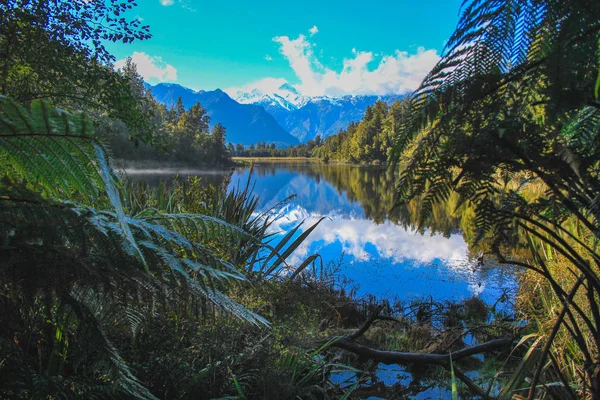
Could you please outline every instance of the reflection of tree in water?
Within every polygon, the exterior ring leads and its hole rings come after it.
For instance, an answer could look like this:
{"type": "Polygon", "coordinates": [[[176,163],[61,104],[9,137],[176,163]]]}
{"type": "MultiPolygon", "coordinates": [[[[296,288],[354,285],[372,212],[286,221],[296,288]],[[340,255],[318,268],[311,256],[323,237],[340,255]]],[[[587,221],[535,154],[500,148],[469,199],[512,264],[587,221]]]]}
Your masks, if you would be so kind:
{"type": "MultiPolygon", "coordinates": [[[[304,175],[318,185],[323,181],[335,188],[339,196],[344,196],[351,202],[359,205],[364,213],[365,218],[379,224],[391,222],[410,231],[415,231],[421,234],[439,234],[445,237],[460,234],[468,245],[470,254],[478,255],[489,250],[485,240],[476,241],[475,226],[475,211],[469,202],[461,202],[457,194],[451,194],[446,202],[433,204],[431,212],[426,215],[421,214],[423,199],[415,199],[403,206],[394,208],[396,175],[394,171],[384,167],[335,164],[309,163],[303,162],[264,162],[256,163],[252,173],[252,179],[256,181],[262,178],[280,176],[285,180],[291,181],[295,175],[304,175]]],[[[184,181],[191,176],[199,176],[205,184],[218,185],[231,178],[231,171],[174,170],[128,176],[133,182],[144,181],[155,187],[161,180],[168,184],[175,179],[184,181]]],[[[237,184],[246,185],[245,178],[237,184]]]]}
{"type": "MultiPolygon", "coordinates": [[[[471,245],[474,241],[474,211],[467,202],[460,204],[458,195],[454,194],[443,204],[435,204],[428,215],[422,216],[419,212],[422,208],[422,199],[415,199],[408,204],[394,209],[396,176],[395,171],[384,167],[372,167],[316,163],[312,164],[292,163],[264,163],[255,169],[255,177],[259,179],[266,175],[273,175],[282,169],[286,169],[291,173],[301,173],[313,179],[318,183],[323,179],[337,189],[338,194],[343,194],[351,201],[360,204],[366,218],[378,224],[390,221],[408,230],[415,230],[422,234],[440,234],[447,238],[452,234],[462,234],[466,242],[471,245]]],[[[470,247],[472,251],[477,250],[470,247]]]]}

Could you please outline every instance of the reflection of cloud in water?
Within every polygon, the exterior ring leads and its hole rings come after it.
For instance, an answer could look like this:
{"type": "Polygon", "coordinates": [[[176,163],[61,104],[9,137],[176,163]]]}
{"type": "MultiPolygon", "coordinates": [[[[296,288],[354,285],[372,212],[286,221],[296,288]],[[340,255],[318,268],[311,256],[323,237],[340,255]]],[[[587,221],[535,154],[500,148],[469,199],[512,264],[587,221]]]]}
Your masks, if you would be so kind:
{"type": "MultiPolygon", "coordinates": [[[[320,253],[326,262],[336,259],[342,250],[346,255],[343,274],[353,279],[357,279],[373,293],[391,293],[400,291],[414,293],[435,293],[441,297],[454,297],[460,292],[468,296],[479,295],[488,290],[496,296],[499,290],[491,288],[496,286],[498,276],[489,269],[476,268],[477,262],[468,258],[468,247],[460,234],[447,238],[439,234],[420,234],[389,222],[378,224],[366,219],[359,219],[342,214],[330,214],[307,238],[288,260],[291,265],[298,265],[311,254],[320,253]]],[[[319,220],[321,215],[310,213],[301,206],[289,204],[280,209],[280,217],[275,220],[272,227],[275,231],[285,233],[304,220],[303,231],[319,220]]],[[[303,232],[299,231],[297,237],[303,232]]]]}
{"type": "MultiPolygon", "coordinates": [[[[314,243],[321,242],[320,247],[337,242],[341,243],[344,252],[352,256],[358,261],[368,261],[375,258],[383,258],[395,263],[399,263],[408,259],[417,261],[421,263],[430,263],[437,258],[457,267],[465,265],[467,252],[467,245],[460,235],[452,235],[449,239],[438,234],[430,235],[422,235],[414,231],[407,231],[402,227],[389,222],[377,225],[371,221],[364,219],[344,218],[331,214],[328,219],[323,220],[297,251],[296,256],[305,256],[314,243]],[[376,253],[368,250],[374,246],[376,253]]],[[[281,216],[274,224],[275,229],[286,231],[304,219],[307,228],[317,222],[321,216],[308,213],[304,208],[297,206],[284,209],[281,216]]]]}

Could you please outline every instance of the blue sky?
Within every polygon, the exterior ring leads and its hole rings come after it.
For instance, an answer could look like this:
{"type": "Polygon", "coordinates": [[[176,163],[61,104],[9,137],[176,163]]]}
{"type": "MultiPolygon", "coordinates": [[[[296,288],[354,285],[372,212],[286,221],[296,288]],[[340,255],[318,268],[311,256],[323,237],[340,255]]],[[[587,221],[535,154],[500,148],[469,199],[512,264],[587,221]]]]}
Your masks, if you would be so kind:
{"type": "Polygon", "coordinates": [[[141,73],[150,83],[173,82],[198,90],[226,89],[230,92],[237,88],[270,90],[284,82],[289,82],[305,95],[379,94],[406,92],[413,89],[435,62],[458,20],[460,0],[402,0],[379,2],[339,0],[270,1],[142,0],[132,14],[150,26],[154,38],[131,44],[109,44],[108,48],[119,61],[132,55],[141,73]]]}

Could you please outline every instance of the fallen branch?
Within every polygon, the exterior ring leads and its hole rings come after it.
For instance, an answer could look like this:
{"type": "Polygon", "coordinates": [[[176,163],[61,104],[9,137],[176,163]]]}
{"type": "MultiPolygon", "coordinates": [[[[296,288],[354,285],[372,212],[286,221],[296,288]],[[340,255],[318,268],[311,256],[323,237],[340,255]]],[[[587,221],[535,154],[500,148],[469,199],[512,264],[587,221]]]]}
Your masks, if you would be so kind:
{"type": "MultiPolygon", "coordinates": [[[[354,353],[362,357],[367,358],[383,364],[424,364],[440,366],[450,371],[450,354],[441,354],[419,353],[379,350],[359,344],[355,340],[362,336],[377,319],[386,319],[378,316],[384,306],[378,306],[369,318],[353,333],[330,341],[332,346],[354,353]]],[[[463,359],[473,355],[487,352],[511,345],[513,342],[513,338],[499,338],[480,344],[462,349],[452,353],[452,362],[455,363],[463,359]]],[[[478,386],[461,371],[454,367],[455,376],[459,378],[471,391],[485,399],[491,399],[487,392],[478,386]]]]}
{"type": "MultiPolygon", "coordinates": [[[[407,364],[420,363],[443,366],[449,366],[450,362],[450,354],[440,354],[418,353],[379,350],[359,344],[347,337],[343,337],[333,342],[332,346],[338,347],[356,354],[363,357],[369,358],[384,364],[407,364]]],[[[514,339],[504,338],[492,340],[481,344],[465,348],[452,353],[452,360],[455,362],[473,355],[487,352],[511,345],[514,339]]]]}
{"type": "Polygon", "coordinates": [[[372,324],[377,318],[379,313],[380,313],[384,306],[380,304],[374,311],[371,315],[361,326],[358,330],[351,334],[346,336],[348,339],[352,340],[356,339],[364,334],[369,328],[372,324]]]}

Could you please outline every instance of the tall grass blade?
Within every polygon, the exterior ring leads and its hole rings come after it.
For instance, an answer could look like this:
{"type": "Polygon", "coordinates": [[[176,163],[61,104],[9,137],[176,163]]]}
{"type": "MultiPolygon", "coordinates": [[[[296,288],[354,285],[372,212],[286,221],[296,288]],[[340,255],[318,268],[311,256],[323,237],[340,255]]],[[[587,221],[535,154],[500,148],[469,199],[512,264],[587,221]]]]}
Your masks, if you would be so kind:
{"type": "Polygon", "coordinates": [[[451,351],[449,354],[451,374],[451,382],[452,396],[452,400],[458,400],[458,392],[456,379],[454,371],[452,358],[451,351]]]}

